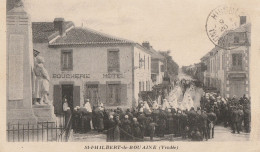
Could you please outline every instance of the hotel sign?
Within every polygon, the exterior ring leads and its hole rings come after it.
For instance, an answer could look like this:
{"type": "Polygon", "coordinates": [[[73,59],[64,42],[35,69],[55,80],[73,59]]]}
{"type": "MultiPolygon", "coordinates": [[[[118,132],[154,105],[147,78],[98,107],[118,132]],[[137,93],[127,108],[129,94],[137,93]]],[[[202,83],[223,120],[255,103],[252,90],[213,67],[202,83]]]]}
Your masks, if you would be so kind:
{"type": "Polygon", "coordinates": [[[90,78],[90,74],[54,74],[53,73],[52,78],[59,78],[57,79],[64,78],[77,79],[86,78],[90,78]]]}
{"type": "Polygon", "coordinates": [[[103,74],[103,78],[124,78],[123,74],[119,73],[106,73],[108,74],[103,74]]]}

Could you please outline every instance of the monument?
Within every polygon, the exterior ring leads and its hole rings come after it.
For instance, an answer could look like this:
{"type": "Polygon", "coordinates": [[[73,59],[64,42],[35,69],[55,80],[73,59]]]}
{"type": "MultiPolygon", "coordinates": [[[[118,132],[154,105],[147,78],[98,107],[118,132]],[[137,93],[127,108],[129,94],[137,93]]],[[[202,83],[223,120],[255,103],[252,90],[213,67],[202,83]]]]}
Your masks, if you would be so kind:
{"type": "Polygon", "coordinates": [[[54,120],[53,117],[54,113],[51,113],[52,109],[51,105],[39,105],[42,107],[34,107],[32,103],[33,95],[34,78],[34,73],[33,69],[34,67],[34,63],[32,43],[32,25],[29,16],[24,9],[22,1],[17,0],[15,4],[14,8],[7,12],[6,23],[7,31],[6,35],[7,41],[7,122],[12,124],[17,123],[26,123],[34,124],[40,121],[49,121],[54,120]]]}

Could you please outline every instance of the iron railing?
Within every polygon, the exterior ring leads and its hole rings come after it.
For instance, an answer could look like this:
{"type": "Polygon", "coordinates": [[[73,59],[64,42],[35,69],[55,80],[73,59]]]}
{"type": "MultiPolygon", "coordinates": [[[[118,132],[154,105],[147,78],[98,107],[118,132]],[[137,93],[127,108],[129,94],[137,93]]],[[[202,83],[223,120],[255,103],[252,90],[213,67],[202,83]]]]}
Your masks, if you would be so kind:
{"type": "Polygon", "coordinates": [[[22,124],[18,122],[17,124],[9,124],[8,123],[6,133],[7,131],[7,141],[10,142],[61,142],[68,141],[69,135],[70,137],[71,125],[71,117],[69,120],[67,125],[65,125],[64,118],[64,116],[61,116],[59,120],[55,122],[39,122],[36,124],[24,123],[22,124]]]}

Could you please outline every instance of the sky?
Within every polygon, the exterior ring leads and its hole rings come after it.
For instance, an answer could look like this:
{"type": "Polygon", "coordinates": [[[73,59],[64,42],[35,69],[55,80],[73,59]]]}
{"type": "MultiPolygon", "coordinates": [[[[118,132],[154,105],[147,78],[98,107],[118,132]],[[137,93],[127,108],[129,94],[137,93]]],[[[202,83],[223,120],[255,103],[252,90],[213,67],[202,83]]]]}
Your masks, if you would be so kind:
{"type": "Polygon", "coordinates": [[[67,21],[73,21],[76,26],[84,26],[104,33],[141,43],[148,40],[155,50],[160,50],[162,51],[171,50],[171,56],[180,66],[193,64],[199,62],[201,57],[211,50],[214,46],[207,36],[205,28],[207,16],[215,8],[221,5],[234,5],[231,0],[205,0],[121,0],[42,0],[26,0],[24,3],[25,8],[30,15],[33,22],[53,21],[57,17],[62,17],[67,21]]]}

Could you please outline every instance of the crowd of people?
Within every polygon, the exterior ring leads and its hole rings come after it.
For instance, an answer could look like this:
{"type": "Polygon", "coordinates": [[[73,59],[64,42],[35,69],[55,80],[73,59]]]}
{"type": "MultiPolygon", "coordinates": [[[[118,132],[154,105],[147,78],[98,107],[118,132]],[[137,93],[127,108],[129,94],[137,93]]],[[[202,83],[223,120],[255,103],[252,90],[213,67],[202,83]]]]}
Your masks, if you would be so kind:
{"type": "Polygon", "coordinates": [[[216,93],[211,93],[213,94],[206,94],[202,97],[201,102],[201,107],[207,109],[212,109],[216,115],[218,119],[217,118],[216,124],[223,124],[225,128],[226,127],[231,127],[232,131],[232,133],[239,133],[243,130],[247,133],[251,132],[250,131],[251,114],[250,107],[250,99],[248,99],[244,94],[244,96],[240,98],[236,98],[235,96],[231,98],[224,98],[220,96],[216,93]]]}
{"type": "MultiPolygon", "coordinates": [[[[102,103],[92,107],[87,99],[85,103],[82,107],[76,107],[72,110],[71,117],[71,121],[68,120],[69,117],[65,120],[66,124],[71,122],[72,127],[75,133],[86,133],[92,130],[92,129],[107,134],[107,141],[143,141],[147,139],[154,140],[154,137],[163,137],[166,135],[183,138],[185,140],[200,141],[207,140],[214,137],[214,126],[218,124],[222,124],[226,127],[231,127],[233,133],[238,132],[239,134],[243,127],[246,132],[250,132],[250,100],[244,96],[238,100],[235,96],[231,99],[223,98],[215,93],[204,93],[200,101],[200,107],[179,108],[170,103],[166,98],[160,106],[157,101],[139,101],[138,106],[135,108],[123,110],[122,108],[118,107],[115,109],[106,109],[102,103]]],[[[68,107],[64,103],[64,111],[70,111],[68,107]]],[[[181,82],[180,84],[186,84],[187,88],[188,90],[192,85],[181,82]]]]}

